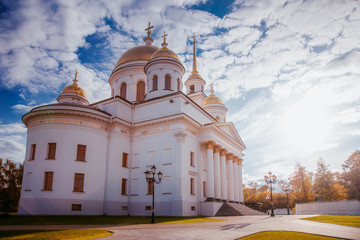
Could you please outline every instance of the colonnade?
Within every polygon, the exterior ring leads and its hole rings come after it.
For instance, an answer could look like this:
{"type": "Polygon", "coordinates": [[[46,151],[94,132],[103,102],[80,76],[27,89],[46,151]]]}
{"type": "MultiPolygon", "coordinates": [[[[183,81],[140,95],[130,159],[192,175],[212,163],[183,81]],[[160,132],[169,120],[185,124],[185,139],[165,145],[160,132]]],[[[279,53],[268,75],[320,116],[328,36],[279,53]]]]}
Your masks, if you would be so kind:
{"type": "Polygon", "coordinates": [[[236,156],[220,146],[215,144],[212,140],[206,143],[207,151],[207,168],[206,189],[206,193],[207,201],[225,201],[238,203],[243,202],[242,185],[242,161],[244,160],[236,156]]]}

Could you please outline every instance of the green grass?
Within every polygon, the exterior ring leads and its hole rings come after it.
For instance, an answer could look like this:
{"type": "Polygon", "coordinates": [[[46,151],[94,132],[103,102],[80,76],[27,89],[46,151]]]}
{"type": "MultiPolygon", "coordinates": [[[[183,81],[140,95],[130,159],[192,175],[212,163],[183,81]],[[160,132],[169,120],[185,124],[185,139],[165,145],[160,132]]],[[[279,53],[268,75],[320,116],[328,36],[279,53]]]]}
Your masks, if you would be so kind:
{"type": "MultiPolygon", "coordinates": [[[[119,225],[142,224],[147,224],[151,222],[151,217],[143,217],[133,216],[129,217],[125,216],[27,216],[11,215],[9,216],[4,216],[0,217],[0,225],[60,225],[119,225]]],[[[199,217],[156,217],[155,220],[156,223],[161,223],[166,222],[166,223],[178,221],[183,222],[195,222],[214,221],[216,220],[199,217]]]]}
{"type": "Polygon", "coordinates": [[[344,225],[349,226],[356,227],[360,228],[360,216],[351,216],[333,215],[322,215],[318,216],[306,218],[303,218],[301,219],[308,220],[319,222],[336,224],[340,225],[344,225]]]}
{"type": "Polygon", "coordinates": [[[50,231],[38,231],[32,230],[10,231],[0,231],[0,239],[7,239],[11,240],[15,239],[34,240],[45,240],[49,239],[56,240],[67,240],[69,239],[74,240],[91,239],[104,237],[113,235],[113,233],[105,230],[99,229],[89,229],[85,230],[72,230],[50,231]]]}
{"type": "Polygon", "coordinates": [[[318,235],[297,232],[285,231],[266,231],[264,232],[260,232],[238,239],[245,240],[279,240],[277,239],[286,240],[326,240],[337,239],[337,240],[340,238],[335,238],[318,235]]]}

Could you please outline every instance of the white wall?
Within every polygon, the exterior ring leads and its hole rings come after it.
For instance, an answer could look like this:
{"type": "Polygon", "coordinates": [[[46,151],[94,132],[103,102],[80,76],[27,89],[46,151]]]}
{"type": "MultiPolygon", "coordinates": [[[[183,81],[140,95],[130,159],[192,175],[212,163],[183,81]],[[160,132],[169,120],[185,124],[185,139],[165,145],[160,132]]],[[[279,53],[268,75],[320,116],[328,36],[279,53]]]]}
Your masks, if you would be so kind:
{"type": "Polygon", "coordinates": [[[300,204],[296,204],[295,209],[296,207],[296,213],[297,215],[308,214],[319,214],[342,215],[351,215],[360,216],[360,201],[358,200],[345,200],[341,201],[321,202],[304,203],[300,204]]]}

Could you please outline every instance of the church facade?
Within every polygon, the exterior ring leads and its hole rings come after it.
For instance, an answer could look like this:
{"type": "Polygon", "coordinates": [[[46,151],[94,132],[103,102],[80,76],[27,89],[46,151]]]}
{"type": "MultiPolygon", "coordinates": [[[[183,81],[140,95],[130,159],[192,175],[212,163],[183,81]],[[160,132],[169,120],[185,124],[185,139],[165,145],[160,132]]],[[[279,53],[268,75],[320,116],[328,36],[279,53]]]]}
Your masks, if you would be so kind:
{"type": "Polygon", "coordinates": [[[28,127],[27,148],[25,159],[23,183],[18,214],[79,215],[151,215],[152,193],[155,192],[155,214],[166,216],[214,216],[223,202],[243,203],[242,180],[242,168],[245,146],[233,124],[226,121],[227,109],[223,102],[215,95],[212,85],[209,97],[204,94],[205,82],[197,71],[195,37],[194,41],[193,70],[189,78],[183,83],[185,69],[176,53],[168,48],[165,33],[161,49],[152,44],[150,23],[144,45],[131,48],[120,57],[109,79],[112,97],[90,104],[83,89],[79,86],[76,72],[73,84],[65,87],[57,99],[58,103],[35,108],[23,116],[23,122],[28,127]],[[153,166],[163,173],[162,181],[154,186],[146,181],[144,172],[153,166]],[[182,92],[184,84],[186,89],[186,94],[182,92]]]}

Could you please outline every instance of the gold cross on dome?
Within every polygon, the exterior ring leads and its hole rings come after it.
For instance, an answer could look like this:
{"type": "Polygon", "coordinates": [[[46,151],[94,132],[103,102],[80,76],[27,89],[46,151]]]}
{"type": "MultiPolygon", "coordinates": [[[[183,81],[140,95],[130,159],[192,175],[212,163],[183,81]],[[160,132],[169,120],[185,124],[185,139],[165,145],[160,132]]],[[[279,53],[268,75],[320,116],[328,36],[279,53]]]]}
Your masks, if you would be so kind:
{"type": "Polygon", "coordinates": [[[164,39],[164,43],[166,43],[166,37],[169,35],[165,33],[167,32],[164,31],[164,35],[161,37],[164,39]]]}
{"type": "Polygon", "coordinates": [[[149,22],[148,28],[145,29],[146,33],[147,31],[148,37],[149,39],[151,36],[151,32],[152,34],[151,29],[155,27],[150,25],[152,24],[149,22]]]}
{"type": "Polygon", "coordinates": [[[192,37],[193,38],[193,42],[195,42],[197,35],[196,37],[195,32],[192,37]]]}

